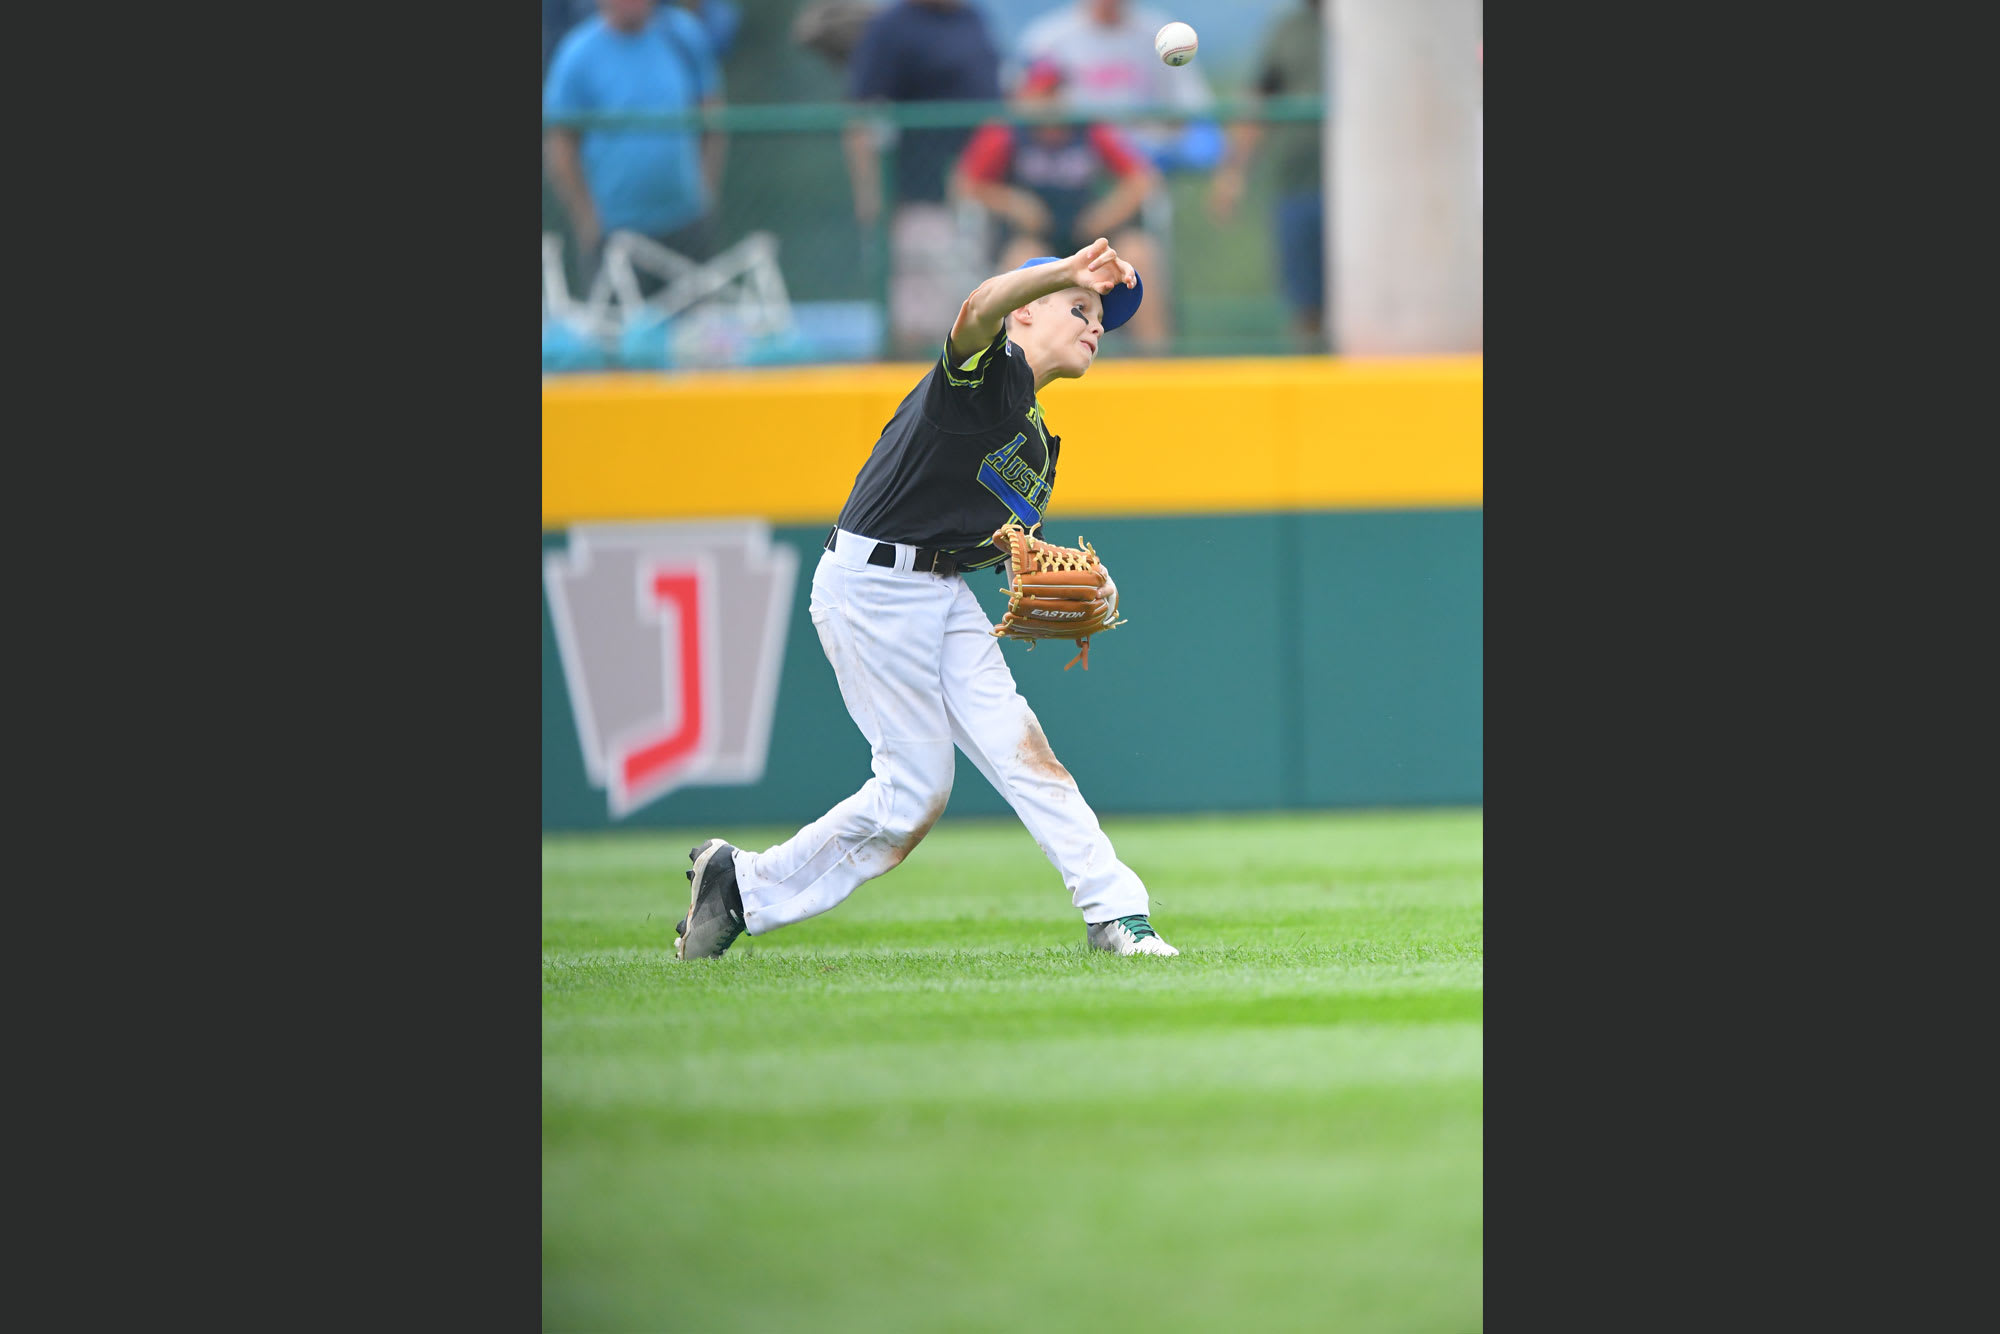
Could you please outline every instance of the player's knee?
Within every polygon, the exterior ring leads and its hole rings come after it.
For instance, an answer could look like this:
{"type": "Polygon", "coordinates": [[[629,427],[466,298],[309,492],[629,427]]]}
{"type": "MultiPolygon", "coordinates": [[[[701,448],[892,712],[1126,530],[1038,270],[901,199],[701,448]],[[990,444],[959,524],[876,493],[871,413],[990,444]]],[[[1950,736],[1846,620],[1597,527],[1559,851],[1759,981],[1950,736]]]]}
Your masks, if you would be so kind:
{"type": "Polygon", "coordinates": [[[955,775],[955,764],[948,755],[941,763],[932,763],[916,770],[901,800],[894,803],[893,817],[910,829],[920,828],[926,832],[949,799],[955,775]]]}
{"type": "Polygon", "coordinates": [[[891,866],[899,863],[926,837],[943,813],[948,801],[952,785],[951,773],[948,769],[942,779],[913,785],[905,789],[892,804],[888,817],[883,822],[879,836],[888,849],[891,866]]]}
{"type": "Polygon", "coordinates": [[[942,813],[952,791],[956,765],[951,744],[947,743],[938,748],[899,754],[893,781],[887,786],[886,801],[878,808],[877,819],[883,839],[912,847],[926,835],[942,813]]]}

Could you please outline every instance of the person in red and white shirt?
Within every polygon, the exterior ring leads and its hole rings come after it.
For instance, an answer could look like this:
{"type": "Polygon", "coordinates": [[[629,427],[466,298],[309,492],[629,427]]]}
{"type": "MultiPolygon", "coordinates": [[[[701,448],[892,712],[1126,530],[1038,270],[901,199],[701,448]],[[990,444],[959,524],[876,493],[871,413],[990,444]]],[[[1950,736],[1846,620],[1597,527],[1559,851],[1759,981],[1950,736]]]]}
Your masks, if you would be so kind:
{"type": "MultiPolygon", "coordinates": [[[[999,268],[1005,272],[1036,256],[1067,253],[1092,237],[1107,236],[1135,267],[1156,274],[1161,268],[1149,237],[1130,227],[1160,177],[1143,152],[1121,130],[1109,125],[1033,124],[1035,115],[1060,107],[1066,77],[1061,65],[1044,59],[1028,66],[1013,101],[1028,125],[991,124],[979,129],[967,144],[952,174],[955,192],[980,203],[1001,221],[999,268]]],[[[1147,350],[1159,350],[1166,330],[1157,319],[1146,329],[1137,314],[1133,321],[1134,342],[1147,350]]]]}
{"type": "MultiPolygon", "coordinates": [[[[1066,76],[1069,102],[1079,108],[1117,110],[1164,104],[1196,113],[1211,107],[1215,97],[1198,64],[1168,68],[1153,50],[1154,34],[1174,16],[1123,0],[1076,0],[1070,5],[1048,12],[1028,25],[1020,37],[1017,56],[1026,63],[1048,58],[1061,66],[1066,76]]],[[[1184,131],[1178,126],[1158,124],[1131,127],[1131,138],[1160,166],[1184,131]]]]}

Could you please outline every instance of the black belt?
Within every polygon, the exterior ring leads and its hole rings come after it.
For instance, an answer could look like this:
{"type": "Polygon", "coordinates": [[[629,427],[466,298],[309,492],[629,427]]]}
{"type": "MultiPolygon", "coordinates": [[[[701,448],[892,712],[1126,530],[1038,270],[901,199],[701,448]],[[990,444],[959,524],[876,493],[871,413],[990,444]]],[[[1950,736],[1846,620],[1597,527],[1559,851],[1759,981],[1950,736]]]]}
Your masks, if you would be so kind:
{"type": "MultiPolygon", "coordinates": [[[[912,570],[946,576],[956,574],[959,568],[955,559],[941,549],[916,547],[913,559],[912,570]]],[[[896,565],[896,545],[878,541],[866,560],[868,564],[893,569],[896,565]]],[[[825,548],[830,551],[834,549],[838,525],[831,529],[825,542],[825,548]]]]}

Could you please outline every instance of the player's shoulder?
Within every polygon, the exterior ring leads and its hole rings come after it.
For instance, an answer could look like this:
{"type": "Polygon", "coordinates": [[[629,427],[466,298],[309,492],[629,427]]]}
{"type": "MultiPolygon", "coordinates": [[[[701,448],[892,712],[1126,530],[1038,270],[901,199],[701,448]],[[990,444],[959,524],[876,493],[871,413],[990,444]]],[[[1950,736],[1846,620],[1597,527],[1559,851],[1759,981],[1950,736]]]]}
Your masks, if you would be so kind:
{"type": "Polygon", "coordinates": [[[949,332],[944,339],[938,357],[932,364],[932,370],[942,373],[942,384],[958,387],[966,387],[983,378],[983,372],[1003,358],[1015,356],[1013,343],[1003,322],[1001,329],[984,344],[969,350],[954,346],[949,332]]]}
{"type": "Polygon", "coordinates": [[[921,383],[919,397],[927,401],[926,423],[951,435],[975,434],[992,428],[1033,401],[1033,372],[1024,354],[1004,331],[975,352],[955,357],[948,340],[921,383]]]}

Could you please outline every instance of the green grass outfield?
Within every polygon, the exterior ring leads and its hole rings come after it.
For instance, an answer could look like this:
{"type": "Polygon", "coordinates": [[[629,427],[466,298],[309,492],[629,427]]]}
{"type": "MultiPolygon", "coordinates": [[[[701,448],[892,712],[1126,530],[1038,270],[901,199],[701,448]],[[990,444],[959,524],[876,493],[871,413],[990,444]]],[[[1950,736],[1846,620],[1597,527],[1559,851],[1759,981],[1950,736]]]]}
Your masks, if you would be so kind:
{"type": "Polygon", "coordinates": [[[1107,818],[1118,854],[1148,882],[1156,924],[1181,958],[1120,958],[1085,950],[1082,925],[1055,873],[1017,822],[945,819],[904,864],[829,913],[762,939],[743,937],[721,960],[676,963],[672,928],[685,905],[687,848],[710,834],[761,849],[794,831],[767,827],[543,838],[542,1317],[544,1330],[1475,1331],[1482,1327],[1482,813],[1456,811],[1107,818]]]}

